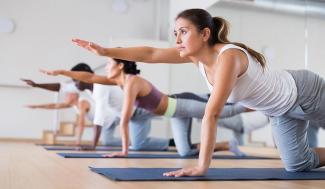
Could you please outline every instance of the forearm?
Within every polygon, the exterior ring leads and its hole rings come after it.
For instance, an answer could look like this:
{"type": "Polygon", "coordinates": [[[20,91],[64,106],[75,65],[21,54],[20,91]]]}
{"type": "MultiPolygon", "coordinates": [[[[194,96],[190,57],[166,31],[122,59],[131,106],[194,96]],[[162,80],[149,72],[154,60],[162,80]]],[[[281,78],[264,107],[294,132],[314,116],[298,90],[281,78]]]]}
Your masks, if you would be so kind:
{"type": "Polygon", "coordinates": [[[57,92],[59,91],[61,86],[60,87],[60,83],[56,83],[42,84],[35,83],[34,86],[34,87],[38,87],[39,88],[48,90],[57,92]]]}
{"type": "Polygon", "coordinates": [[[98,125],[95,125],[94,128],[94,132],[93,145],[94,149],[97,145],[101,134],[102,127],[98,125]]]}
{"type": "Polygon", "coordinates": [[[201,144],[199,156],[199,161],[198,163],[200,168],[207,170],[209,167],[211,160],[215,143],[216,139],[216,128],[215,124],[217,120],[215,116],[211,116],[205,115],[202,121],[201,134],[201,144]]]}
{"type": "Polygon", "coordinates": [[[104,51],[104,56],[107,56],[113,58],[121,59],[138,62],[151,63],[188,63],[192,61],[188,58],[183,58],[179,56],[179,52],[174,48],[158,48],[143,46],[139,46],[141,47],[119,48],[105,48],[104,51]]]}
{"type": "Polygon", "coordinates": [[[128,153],[129,141],[129,132],[128,125],[126,124],[121,124],[120,127],[121,136],[122,140],[122,149],[123,153],[127,153],[126,154],[128,153]]]}
{"type": "Polygon", "coordinates": [[[66,104],[61,104],[51,103],[49,104],[44,104],[36,105],[32,105],[33,108],[48,109],[60,109],[67,108],[70,106],[66,104]]]}
{"type": "Polygon", "coordinates": [[[59,74],[64,76],[69,77],[72,79],[78,80],[81,81],[88,83],[92,83],[93,82],[91,78],[93,75],[93,74],[88,72],[74,71],[61,70],[60,69],[59,74]]]}
{"type": "Polygon", "coordinates": [[[150,47],[142,46],[143,47],[139,47],[119,48],[105,48],[105,56],[111,57],[114,58],[128,60],[138,62],[142,62],[155,63],[153,58],[154,48],[150,47]]]}
{"type": "Polygon", "coordinates": [[[80,113],[78,121],[77,134],[77,144],[80,144],[81,143],[81,139],[83,134],[85,123],[84,116],[85,115],[81,114],[80,113]]]}
{"type": "Polygon", "coordinates": [[[104,76],[98,76],[92,73],[80,71],[73,71],[61,70],[59,71],[60,75],[63,75],[71,78],[77,80],[82,81],[88,83],[94,83],[110,85],[114,85],[115,83],[111,80],[104,76]]]}

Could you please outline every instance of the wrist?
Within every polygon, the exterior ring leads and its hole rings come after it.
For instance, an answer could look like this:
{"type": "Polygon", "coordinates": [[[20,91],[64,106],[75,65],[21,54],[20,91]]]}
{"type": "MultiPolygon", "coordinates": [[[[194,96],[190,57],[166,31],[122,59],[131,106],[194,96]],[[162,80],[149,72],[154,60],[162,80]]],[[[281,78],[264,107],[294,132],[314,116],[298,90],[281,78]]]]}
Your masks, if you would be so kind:
{"type": "Polygon", "coordinates": [[[60,75],[66,75],[66,70],[58,70],[57,74],[58,73],[60,75]]]}
{"type": "Polygon", "coordinates": [[[123,154],[127,155],[128,153],[128,149],[124,149],[123,147],[122,152],[123,154]]]}
{"type": "Polygon", "coordinates": [[[209,166],[210,165],[203,162],[199,162],[197,166],[198,169],[204,172],[206,172],[208,170],[209,166]]]}
{"type": "Polygon", "coordinates": [[[109,53],[107,48],[102,48],[102,56],[108,56],[108,52],[109,53]]]}
{"type": "Polygon", "coordinates": [[[196,167],[199,171],[200,172],[204,174],[207,173],[209,166],[205,166],[199,165],[196,167]]]}

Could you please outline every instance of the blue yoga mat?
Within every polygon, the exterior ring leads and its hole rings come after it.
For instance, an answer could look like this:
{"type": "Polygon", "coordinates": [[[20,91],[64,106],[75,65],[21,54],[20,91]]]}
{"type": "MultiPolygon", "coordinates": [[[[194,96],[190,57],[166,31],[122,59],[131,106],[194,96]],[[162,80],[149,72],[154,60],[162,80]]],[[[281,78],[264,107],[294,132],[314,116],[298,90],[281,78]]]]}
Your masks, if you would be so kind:
{"type": "Polygon", "coordinates": [[[104,176],[112,180],[119,181],[217,181],[246,180],[325,180],[325,169],[320,169],[308,172],[288,172],[281,168],[210,168],[205,176],[184,177],[180,177],[176,178],[163,176],[163,173],[176,170],[178,169],[174,168],[96,168],[90,167],[91,171],[95,172],[104,176]]]}
{"type": "MultiPolygon", "coordinates": [[[[58,146],[60,147],[52,146],[45,146],[44,149],[52,151],[76,151],[77,146],[75,147],[70,147],[58,146]]],[[[107,147],[96,147],[96,149],[94,150],[99,151],[108,151],[121,150],[119,149],[111,148],[107,147]]]]}
{"type": "MultiPolygon", "coordinates": [[[[68,147],[60,146],[62,147],[50,146],[45,146],[44,149],[52,151],[80,151],[75,149],[77,148],[75,147],[68,147]]],[[[91,150],[93,151],[121,151],[121,148],[115,147],[101,146],[97,146],[95,150],[91,150]]],[[[129,151],[140,151],[157,152],[176,152],[176,150],[172,149],[164,150],[148,149],[144,149],[138,150],[129,149],[129,151]]],[[[90,151],[90,150],[79,150],[82,151],[90,151]]]]}
{"type": "MultiPolygon", "coordinates": [[[[126,157],[112,157],[115,158],[129,158],[148,159],[195,159],[199,157],[197,156],[190,156],[182,157],[177,154],[128,154],[128,156],[126,157]]],[[[59,155],[65,158],[108,158],[101,156],[104,154],[96,153],[56,153],[59,155]]],[[[223,155],[215,155],[214,154],[213,159],[279,159],[277,158],[262,157],[252,156],[241,156],[223,155]]]]}

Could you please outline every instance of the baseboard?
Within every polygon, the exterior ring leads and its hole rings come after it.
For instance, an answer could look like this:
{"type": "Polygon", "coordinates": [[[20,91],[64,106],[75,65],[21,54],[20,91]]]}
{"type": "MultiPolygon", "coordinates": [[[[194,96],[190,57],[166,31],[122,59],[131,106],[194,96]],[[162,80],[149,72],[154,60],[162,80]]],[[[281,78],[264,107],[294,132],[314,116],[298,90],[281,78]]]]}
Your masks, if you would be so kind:
{"type": "Polygon", "coordinates": [[[39,139],[23,138],[0,138],[0,142],[16,142],[31,143],[39,143],[43,140],[39,139]]]}
{"type": "MultiPolygon", "coordinates": [[[[1,138],[0,136],[0,142],[12,142],[31,143],[40,144],[42,143],[42,139],[23,138],[7,138],[5,137],[1,138]]],[[[70,144],[74,144],[75,142],[76,141],[66,140],[59,140],[58,143],[70,144]]],[[[84,140],[83,139],[82,144],[87,145],[93,144],[91,140],[84,140]]],[[[99,142],[99,146],[101,143],[102,142],[99,142]]]]}

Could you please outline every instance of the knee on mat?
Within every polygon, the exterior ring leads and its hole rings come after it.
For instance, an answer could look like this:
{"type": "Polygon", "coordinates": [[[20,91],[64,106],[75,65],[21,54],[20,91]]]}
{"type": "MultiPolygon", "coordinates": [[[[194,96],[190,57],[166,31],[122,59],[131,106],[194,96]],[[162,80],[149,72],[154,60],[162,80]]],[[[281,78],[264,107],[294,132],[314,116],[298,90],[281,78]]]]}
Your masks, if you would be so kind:
{"type": "Polygon", "coordinates": [[[304,160],[304,162],[302,159],[301,161],[287,162],[285,163],[285,167],[286,171],[291,172],[299,172],[308,171],[312,169],[313,169],[312,164],[311,166],[312,163],[308,161],[304,160]]]}
{"type": "Polygon", "coordinates": [[[105,139],[102,141],[104,146],[121,146],[121,142],[111,139],[105,139]]]}
{"type": "Polygon", "coordinates": [[[179,156],[184,157],[196,155],[198,154],[198,151],[193,149],[189,150],[177,150],[177,151],[179,155],[179,156]]]}
{"type": "Polygon", "coordinates": [[[189,152],[190,151],[178,151],[179,156],[184,157],[191,155],[189,153],[189,152]]]}
{"type": "Polygon", "coordinates": [[[137,143],[131,144],[131,148],[134,150],[141,150],[145,148],[145,142],[140,142],[142,143],[137,143]]]}

